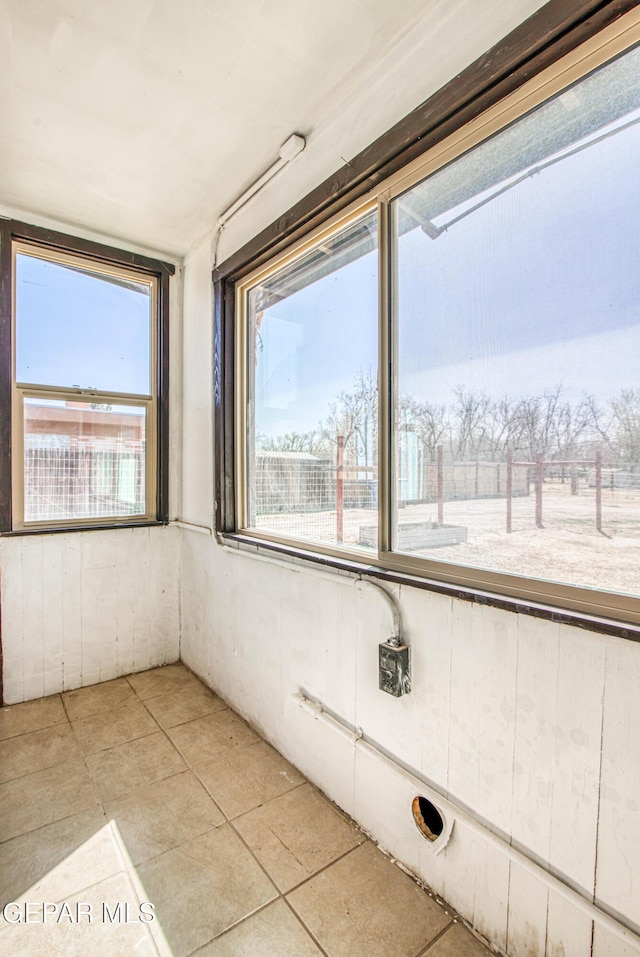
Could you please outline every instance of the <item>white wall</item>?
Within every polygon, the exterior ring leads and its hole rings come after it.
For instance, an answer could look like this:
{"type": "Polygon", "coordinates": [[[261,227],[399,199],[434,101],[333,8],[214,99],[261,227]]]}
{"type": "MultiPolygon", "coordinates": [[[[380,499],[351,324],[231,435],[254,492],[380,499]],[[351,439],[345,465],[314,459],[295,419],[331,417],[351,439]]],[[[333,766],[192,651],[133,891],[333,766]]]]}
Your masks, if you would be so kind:
{"type": "MultiPolygon", "coordinates": [[[[218,261],[222,262],[232,252],[278,218],[287,209],[365,148],[451,79],[541,6],[545,0],[484,0],[480,3],[471,3],[467,0],[426,0],[422,20],[391,48],[363,84],[328,112],[322,123],[310,130],[300,129],[307,137],[307,148],[286,170],[261,191],[259,196],[234,216],[226,225],[219,244],[218,261]]],[[[255,170],[256,179],[263,171],[262,167],[255,170]]],[[[229,205],[237,197],[229,196],[229,205]]]]}
{"type": "MultiPolygon", "coordinates": [[[[596,922],[562,894],[548,873],[636,925],[640,925],[640,771],[634,757],[640,724],[640,647],[633,643],[404,587],[394,589],[413,651],[413,693],[397,701],[377,689],[377,643],[389,636],[389,610],[371,589],[360,594],[349,580],[267,562],[241,551],[222,548],[212,536],[182,529],[181,611],[183,659],[390,851],[454,905],[491,943],[510,954],[576,957],[593,953],[599,957],[640,954],[640,939],[631,934],[626,942],[602,920],[596,922]],[[299,708],[291,697],[302,689],[407,767],[469,810],[481,829],[456,820],[450,845],[437,857],[418,833],[409,814],[414,785],[402,773],[385,766],[299,708]]],[[[440,4],[441,18],[426,23],[383,63],[374,82],[312,133],[307,150],[224,230],[221,259],[272,220],[349,157],[496,41],[539,3],[482,4],[481,17],[470,16],[480,5],[440,4]]],[[[197,525],[212,526],[211,288],[210,236],[189,258],[185,268],[183,483],[181,517],[197,525]]]]}
{"type": "MultiPolygon", "coordinates": [[[[403,587],[395,590],[413,655],[413,692],[397,700],[377,690],[377,644],[391,634],[389,609],[373,590],[359,593],[347,577],[333,584],[325,575],[262,561],[246,553],[223,550],[205,536],[184,531],[182,573],[182,658],[266,735],[288,758],[372,833],[374,837],[470,920],[479,932],[510,954],[590,955],[592,920],[553,891],[544,869],[637,925],[640,912],[640,819],[637,813],[640,773],[634,757],[640,722],[640,648],[635,643],[403,587]],[[416,831],[409,809],[415,793],[400,774],[384,768],[300,709],[291,697],[301,690],[363,733],[370,740],[541,865],[536,875],[509,859],[508,847],[493,843],[458,821],[448,848],[438,857],[416,831]]],[[[598,926],[594,953],[606,957],[626,952],[598,926]]],[[[640,953],[640,940],[627,952],[640,953]]]]}
{"type": "Polygon", "coordinates": [[[9,704],[95,683],[176,660],[179,656],[179,530],[173,526],[0,538],[0,571],[2,582],[2,624],[4,699],[9,704]]]}

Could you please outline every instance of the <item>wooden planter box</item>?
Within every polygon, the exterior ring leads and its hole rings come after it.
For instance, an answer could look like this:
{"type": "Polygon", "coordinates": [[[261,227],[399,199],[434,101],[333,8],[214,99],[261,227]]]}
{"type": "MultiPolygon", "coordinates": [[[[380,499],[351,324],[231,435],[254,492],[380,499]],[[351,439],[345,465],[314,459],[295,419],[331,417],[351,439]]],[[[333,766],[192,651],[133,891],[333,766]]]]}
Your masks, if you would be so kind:
{"type": "MultiPolygon", "coordinates": [[[[434,522],[401,523],[398,527],[397,549],[401,551],[408,551],[449,546],[459,544],[467,541],[467,527],[444,524],[440,525],[434,522]]],[[[377,527],[373,525],[360,526],[359,544],[375,547],[377,543],[377,527]]]]}

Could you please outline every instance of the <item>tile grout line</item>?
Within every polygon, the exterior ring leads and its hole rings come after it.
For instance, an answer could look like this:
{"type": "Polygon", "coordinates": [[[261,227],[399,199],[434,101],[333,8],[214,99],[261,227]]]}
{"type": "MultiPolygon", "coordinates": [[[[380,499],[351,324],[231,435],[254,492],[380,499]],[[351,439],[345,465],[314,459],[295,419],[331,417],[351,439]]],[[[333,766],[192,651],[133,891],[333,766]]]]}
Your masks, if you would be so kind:
{"type": "MultiPolygon", "coordinates": [[[[170,745],[177,751],[178,750],[166,733],[164,729],[160,727],[155,716],[153,716],[136,690],[128,679],[130,677],[125,675],[115,679],[110,679],[116,681],[122,679],[128,685],[138,702],[142,704],[149,715],[157,726],[157,730],[120,743],[93,753],[91,754],[100,754],[105,752],[130,743],[141,740],[145,737],[162,732],[168,740],[170,745]]],[[[84,755],[81,745],[74,727],[74,722],[70,719],[63,692],[60,695],[63,709],[67,720],[76,739],[82,760],[91,782],[92,788],[101,809],[107,820],[106,812],[103,801],[98,793],[94,778],[85,758],[93,755],[84,755]]],[[[133,793],[151,784],[160,782],[183,772],[182,770],[176,772],[172,772],[154,780],[141,785],[137,788],[133,788],[115,795],[108,799],[108,801],[114,801],[119,799],[126,794],[133,793]]],[[[102,711],[96,712],[96,714],[107,714],[110,709],[107,705],[102,711]]],[[[88,688],[101,686],[107,682],[99,682],[94,685],[85,686],[88,688]]],[[[189,767],[183,755],[180,755],[185,762],[185,766],[189,767]]],[[[71,690],[85,690],[81,688],[71,690]]],[[[136,674],[142,674],[146,672],[139,672],[136,674]]],[[[92,717],[95,715],[90,715],[86,717],[92,717]]],[[[147,669],[150,671],[156,669],[147,669]]],[[[73,692],[64,692],[68,694],[73,692]]]]}
{"type": "MultiPolygon", "coordinates": [[[[222,822],[206,829],[192,838],[196,840],[228,823],[231,832],[248,852],[251,859],[266,877],[275,892],[275,896],[239,919],[189,953],[191,957],[195,957],[213,942],[225,936],[278,901],[282,901],[303,931],[313,942],[323,957],[331,957],[299,915],[290,901],[289,896],[368,843],[376,846],[371,840],[346,813],[342,811],[304,776],[302,781],[281,794],[276,795],[268,800],[233,817],[228,816],[205,784],[193,763],[187,759],[185,754],[171,738],[169,732],[197,720],[227,711],[250,729],[255,731],[248,722],[201,681],[197,676],[193,676],[198,683],[224,703],[224,707],[185,720],[167,729],[162,727],[145,702],[182,691],[185,687],[185,682],[173,689],[143,699],[130,681],[130,676],[120,676],[131,690],[138,703],[142,704],[147,714],[151,716],[157,729],[92,753],[97,754],[141,740],[148,736],[162,732],[171,748],[179,755],[184,764],[184,768],[178,771],[173,771],[158,778],[125,791],[108,800],[112,802],[150,786],[172,778],[189,771],[222,817],[222,822]],[[307,784],[325,800],[338,817],[352,827],[356,828],[362,840],[287,890],[282,892],[270,874],[240,832],[236,824],[243,817],[265,807],[287,794],[291,794],[307,784]]],[[[62,693],[57,693],[62,705],[65,718],[61,721],[36,730],[44,731],[67,723],[70,728],[81,758],[84,769],[88,776],[96,803],[93,807],[101,813],[105,823],[110,824],[106,814],[105,805],[98,792],[96,784],[87,763],[87,758],[93,755],[85,755],[62,693]]],[[[133,875],[137,873],[137,868],[149,861],[154,860],[171,850],[179,850],[182,845],[178,844],[171,848],[167,848],[135,865],[130,859],[128,864],[122,859],[120,870],[109,876],[114,877],[118,874],[124,874],[129,888],[136,899],[140,899],[140,893],[133,875]]],[[[233,744],[211,759],[212,763],[228,754],[240,753],[260,743],[266,744],[285,760],[278,750],[258,732],[253,733],[257,733],[258,740],[244,745],[233,744]]],[[[437,943],[451,928],[458,921],[452,916],[446,926],[418,951],[415,957],[425,957],[437,943]]],[[[16,838],[28,833],[32,834],[59,821],[63,821],[92,808],[84,808],[27,831],[15,836],[16,838]]],[[[155,939],[155,935],[151,933],[152,943],[155,953],[159,955],[160,949],[155,939]]],[[[83,893],[101,883],[102,879],[82,889],[76,893],[83,893]]],[[[109,706],[95,714],[109,714],[109,706]]],[[[14,735],[4,741],[35,732],[23,732],[22,735],[14,735]]],[[[105,685],[105,682],[97,682],[95,686],[105,685]]],[[[20,775],[16,780],[30,775],[20,775]]],[[[29,774],[37,774],[38,770],[29,774]]],[[[87,718],[94,717],[88,714],[87,718]]],[[[444,907],[439,905],[443,912],[444,907]]],[[[57,765],[66,763],[62,761],[57,765]]]]}
{"type": "MultiPolygon", "coordinates": [[[[83,750],[83,756],[87,757],[91,757],[95,755],[100,754],[118,747],[124,745],[138,741],[157,733],[157,730],[151,730],[119,742],[116,744],[111,744],[106,747],[100,748],[94,751],[91,751],[85,754],[83,750]]],[[[81,749],[82,749],[79,739],[77,740],[81,749]]]]}
{"type": "Polygon", "coordinates": [[[72,733],[75,739],[82,762],[86,773],[89,779],[93,793],[97,803],[106,819],[106,813],[94,779],[89,767],[86,762],[86,757],[83,751],[78,737],[72,722],[69,716],[69,712],[63,695],[61,695],[62,706],[72,733]]]}
{"type": "MultiPolygon", "coordinates": [[[[306,778],[301,782],[282,794],[275,797],[264,803],[248,810],[230,819],[211,794],[194,767],[189,766],[225,818],[225,823],[229,824],[232,829],[242,843],[254,858],[260,867],[278,890],[279,896],[283,897],[302,886],[361,846],[371,840],[359,829],[359,833],[363,834],[364,840],[346,851],[286,891],[280,891],[275,882],[264,866],[259,860],[235,824],[240,818],[252,813],[257,810],[266,806],[277,799],[294,792],[307,784],[320,793],[324,800],[329,800],[306,778]]],[[[333,807],[329,801],[332,811],[333,807]]]]}
{"type": "MultiPolygon", "coordinates": [[[[194,767],[191,769],[206,792],[217,805],[225,816],[225,822],[230,824],[266,806],[281,797],[291,794],[310,782],[305,780],[293,786],[288,790],[283,792],[264,802],[231,817],[227,816],[200,776],[199,771],[194,767]]],[[[253,744],[245,746],[247,749],[256,746],[253,744]]],[[[205,770],[209,765],[205,765],[201,770],[205,770]]],[[[237,751],[243,750],[246,748],[237,749],[237,751]]]]}
{"type": "MultiPolygon", "coordinates": [[[[183,726],[193,721],[208,717],[213,714],[217,714],[229,709],[227,705],[223,703],[223,707],[215,709],[211,711],[207,711],[201,714],[180,721],[166,728],[162,728],[162,730],[169,731],[183,726]]],[[[166,695],[161,695],[146,699],[140,699],[142,703],[146,705],[146,701],[156,700],[159,697],[167,697],[178,692],[171,692],[166,695]]],[[[159,724],[158,720],[148,708],[147,709],[149,712],[159,724]]]]}
{"type": "MultiPolygon", "coordinates": [[[[452,916],[444,928],[443,928],[414,956],[417,957],[425,957],[428,953],[445,935],[457,922],[452,916]]],[[[442,908],[443,912],[444,908],[442,908]]]]}
{"type": "MultiPolygon", "coordinates": [[[[152,718],[157,726],[159,732],[161,732],[171,748],[178,754],[184,763],[184,768],[154,780],[154,781],[143,784],[138,788],[131,789],[109,800],[117,800],[125,795],[132,794],[150,785],[165,781],[180,774],[190,771],[201,786],[213,804],[226,820],[226,816],[217,803],[209,793],[194,770],[192,766],[178,746],[173,742],[168,733],[168,729],[161,727],[157,719],[150,710],[145,701],[175,693],[183,689],[179,687],[171,691],[149,696],[143,699],[134,686],[129,680],[129,676],[122,676],[129,686],[139,702],[142,704],[146,711],[152,718]]],[[[174,847],[165,849],[138,864],[134,864],[133,861],[125,868],[125,872],[129,885],[132,889],[135,897],[140,903],[141,899],[137,884],[131,873],[132,870],[141,884],[142,882],[138,872],[138,868],[151,861],[156,860],[164,854],[170,851],[179,849],[181,845],[175,845],[174,847]]],[[[156,940],[154,932],[150,931],[149,936],[157,956],[160,957],[160,948],[156,940]]],[[[223,825],[217,824],[194,836],[194,840],[202,837],[211,831],[223,825]]],[[[190,719],[183,723],[188,723],[196,718],[190,719]]],[[[206,946],[213,938],[201,946],[206,946]]],[[[139,672],[135,674],[143,674],[146,672],[139,672]]],[[[161,932],[164,932],[160,923],[161,932]]],[[[103,813],[106,813],[103,806],[103,813]]]]}
{"type": "MultiPolygon", "coordinates": [[[[245,815],[253,812],[258,808],[252,808],[231,819],[215,799],[203,781],[194,765],[190,763],[178,746],[174,744],[174,746],[214,804],[220,811],[224,819],[224,823],[228,825],[232,831],[249,853],[251,857],[273,886],[276,892],[276,896],[249,914],[245,915],[195,950],[189,956],[195,955],[212,941],[219,939],[277,901],[281,900],[293,915],[304,930],[315,943],[323,957],[330,957],[315,936],[305,924],[285,896],[312,879],[362,845],[367,839],[346,852],[306,878],[298,884],[286,891],[281,891],[265,867],[255,854],[243,836],[239,831],[234,822],[245,815]]],[[[306,784],[311,784],[305,776],[303,781],[283,794],[289,794],[306,784]]],[[[261,742],[267,743],[263,737],[259,735],[260,741],[232,750],[239,751],[261,742]]],[[[250,727],[246,721],[227,705],[227,710],[233,714],[250,727]]],[[[265,807],[270,801],[258,806],[265,807]]],[[[272,801],[283,795],[277,795],[272,801]]],[[[216,827],[225,826],[221,824],[216,827]]]]}
{"type": "MultiPolygon", "coordinates": [[[[202,787],[214,805],[219,810],[223,817],[223,823],[215,826],[211,830],[228,825],[232,831],[249,853],[251,857],[270,882],[276,892],[276,896],[272,898],[259,907],[230,925],[218,934],[206,941],[195,950],[190,952],[188,957],[192,957],[215,940],[219,939],[278,900],[283,899],[282,894],[272,878],[255,855],[224,810],[218,803],[202,780],[193,764],[187,760],[186,756],[177,745],[173,743],[167,734],[168,739],[173,745],[184,761],[188,768],[202,787]]],[[[234,750],[243,750],[243,748],[238,748],[234,750]]],[[[231,710],[227,706],[226,710],[231,710]]],[[[251,745],[244,746],[249,748],[251,745]]]]}
{"type": "Polygon", "coordinates": [[[84,813],[97,807],[104,815],[105,813],[100,802],[98,804],[79,810],[39,825],[37,827],[22,831],[18,834],[0,841],[0,847],[11,842],[29,834],[33,835],[37,832],[43,829],[70,819],[78,814],[84,813]]]}
{"type": "MultiPolygon", "coordinates": [[[[359,833],[363,836],[364,840],[354,846],[298,883],[286,891],[280,891],[273,878],[264,867],[236,827],[234,822],[258,809],[259,808],[253,808],[233,818],[229,818],[221,807],[220,809],[224,816],[226,821],[262,870],[273,884],[278,892],[278,897],[262,906],[251,914],[245,916],[222,932],[210,940],[216,940],[225,935],[233,929],[238,926],[257,913],[274,903],[278,900],[282,900],[301,926],[313,940],[316,945],[320,950],[324,957],[330,957],[310,929],[306,925],[289,900],[288,896],[307,884],[311,881],[330,868],[367,843],[374,844],[371,840],[346,813],[339,809],[335,810],[332,802],[327,798],[305,777],[303,781],[288,791],[283,793],[289,794],[303,786],[304,784],[308,784],[322,795],[323,799],[327,800],[332,809],[339,817],[358,829],[359,833]]],[[[452,917],[442,931],[437,934],[435,938],[419,951],[416,957],[422,957],[456,921],[452,917]]],[[[210,794],[204,783],[201,779],[195,767],[190,766],[207,791],[210,794]]],[[[262,805],[258,805],[258,807],[264,807],[271,802],[266,802],[262,805]]],[[[188,957],[193,957],[198,953],[195,951],[188,957]]],[[[440,908],[444,913],[444,907],[439,903],[440,908]]],[[[279,795],[271,800],[275,800],[283,795],[279,795]]],[[[202,949],[206,944],[197,949],[202,949]]],[[[261,738],[262,742],[266,739],[261,738]]],[[[212,795],[212,800],[215,800],[212,795]]]]}
{"type": "MultiPolygon", "coordinates": [[[[21,773],[15,774],[0,782],[0,786],[13,782],[50,769],[73,760],[73,758],[66,757],[61,760],[54,761],[41,767],[21,773]]],[[[62,726],[66,722],[60,722],[59,724],[32,731],[26,732],[20,735],[0,741],[0,747],[8,741],[16,741],[17,739],[43,733],[62,726]]]]}
{"type": "MultiPolygon", "coordinates": [[[[120,678],[125,681],[138,701],[144,708],[146,712],[152,719],[156,726],[156,730],[121,742],[117,744],[85,756],[83,752],[79,740],[78,743],[83,759],[94,754],[102,754],[108,751],[134,742],[142,740],[146,737],[149,737],[160,732],[164,734],[171,746],[179,753],[185,764],[188,767],[186,760],[182,754],[178,750],[166,733],[165,729],[161,728],[155,716],[150,712],[145,703],[145,699],[142,699],[129,680],[129,676],[125,675],[112,680],[120,680],[120,678]]],[[[129,794],[142,789],[154,783],[158,783],[183,772],[183,770],[171,772],[151,781],[143,783],[139,787],[130,789],[119,793],[107,799],[109,801],[114,801],[122,798],[125,794],[129,794]]],[[[90,769],[85,760],[85,765],[95,791],[94,779],[90,769]]],[[[105,714],[109,712],[109,707],[105,707],[104,711],[96,712],[96,714],[105,714]]],[[[98,800],[106,816],[102,799],[98,800]]],[[[86,687],[95,687],[105,682],[99,682],[95,685],[86,687]]],[[[63,706],[67,714],[67,710],[63,699],[63,706]]],[[[73,730],[73,722],[68,718],[73,730]]],[[[146,672],[137,672],[134,674],[143,674],[146,672]]],[[[150,671],[157,669],[146,669],[150,671]]]]}
{"type": "Polygon", "coordinates": [[[277,903],[282,902],[293,915],[304,931],[316,945],[320,953],[321,957],[330,957],[330,956],[313,934],[305,925],[286,899],[280,892],[278,896],[261,905],[235,922],[188,954],[187,957],[195,957],[202,952],[213,942],[220,940],[245,923],[277,903]]]}
{"type": "Polygon", "coordinates": [[[312,880],[360,848],[369,843],[375,846],[371,840],[367,838],[365,840],[344,852],[332,861],[322,867],[317,871],[305,878],[285,892],[286,895],[292,894],[308,884],[312,880]]]}
{"type": "MultiPolygon", "coordinates": [[[[239,815],[233,819],[229,818],[221,807],[217,803],[200,778],[196,770],[192,767],[191,769],[223,815],[227,824],[249,853],[252,858],[273,886],[276,892],[276,896],[250,913],[245,915],[191,953],[188,957],[196,957],[197,953],[213,941],[218,940],[248,920],[278,901],[282,901],[308,935],[320,950],[322,957],[330,957],[315,936],[305,924],[285,896],[347,855],[344,854],[287,891],[281,891],[265,867],[255,854],[243,836],[235,826],[234,821],[245,815],[239,815]]],[[[306,784],[310,782],[306,779],[284,794],[289,794],[306,784]]],[[[258,808],[254,808],[244,813],[248,814],[258,808]]],[[[257,807],[265,807],[268,802],[257,807]]],[[[356,849],[352,847],[347,853],[356,849]]],[[[278,795],[274,800],[283,795],[278,795]]]]}
{"type": "Polygon", "coordinates": [[[31,699],[13,704],[6,704],[0,707],[0,713],[5,712],[23,705],[28,705],[38,701],[47,700],[53,698],[59,698],[63,709],[64,716],[61,720],[25,731],[20,731],[14,734],[10,734],[4,737],[0,737],[0,745],[4,743],[34,732],[47,730],[65,723],[68,719],[62,701],[62,693],[58,692],[43,698],[31,699]]]}
{"type": "Polygon", "coordinates": [[[325,949],[312,931],[305,923],[302,918],[294,908],[289,900],[283,895],[283,900],[289,911],[298,922],[303,929],[314,942],[318,948],[323,957],[330,957],[329,953],[325,949]]]}
{"type": "MultiPolygon", "coordinates": [[[[204,684],[198,677],[193,675],[199,683],[224,703],[224,707],[187,720],[169,728],[161,728],[167,739],[185,763],[187,769],[191,772],[213,804],[220,811],[224,821],[202,833],[207,833],[218,828],[228,825],[232,832],[239,840],[248,852],[251,858],[267,878],[277,894],[262,905],[239,919],[189,953],[188,957],[194,957],[212,942],[223,937],[276,902],[282,900],[289,909],[295,914],[271,876],[256,856],[224,810],[211,793],[204,782],[193,764],[187,757],[183,750],[170,738],[168,731],[212,714],[219,714],[226,711],[236,716],[249,727],[248,723],[229,706],[227,702],[204,684]]],[[[323,957],[330,957],[304,925],[301,925],[318,946],[323,957]]],[[[232,750],[241,751],[265,740],[260,734],[259,741],[232,750]]],[[[306,779],[290,791],[295,790],[307,782],[306,779]]],[[[254,808],[244,813],[250,813],[254,808]]],[[[140,699],[144,704],[145,699],[140,699]]],[[[203,837],[202,834],[195,837],[203,837]]],[[[217,759],[213,758],[211,763],[217,759]]]]}
{"type": "MultiPolygon", "coordinates": [[[[0,845],[5,844],[29,834],[34,834],[43,829],[70,819],[78,814],[97,808],[102,814],[106,824],[108,821],[104,807],[96,789],[95,783],[88,767],[73,725],[70,719],[64,698],[62,693],[58,693],[65,717],[64,721],[47,727],[55,727],[66,723],[69,727],[78,748],[79,756],[90,783],[92,792],[96,801],[94,805],[74,811],[40,825],[34,828],[30,828],[0,842],[0,845]]],[[[16,780],[48,770],[53,767],[68,763],[64,761],[30,773],[10,780],[16,780]]],[[[79,893],[88,888],[82,888],[79,893]]],[[[89,886],[93,888],[94,884],[89,886]]]]}
{"type": "MultiPolygon", "coordinates": [[[[189,769],[195,776],[216,807],[220,810],[226,824],[228,825],[277,892],[277,896],[266,903],[227,927],[219,934],[211,938],[195,950],[190,953],[189,957],[194,957],[201,950],[213,941],[217,940],[224,936],[277,901],[282,900],[290,912],[319,949],[323,957],[330,957],[327,952],[293,907],[287,896],[302,887],[359,848],[368,843],[373,843],[351,818],[339,809],[334,809],[333,803],[328,799],[305,777],[301,783],[284,793],[288,794],[307,784],[319,792],[338,816],[352,826],[356,827],[362,836],[363,840],[286,891],[280,891],[273,878],[255,854],[234,823],[239,818],[257,809],[253,808],[231,819],[217,802],[201,778],[196,768],[187,758],[183,751],[173,742],[168,733],[169,729],[162,729],[169,741],[180,755],[189,769]]],[[[228,711],[253,730],[246,720],[225,702],[226,708],[213,713],[219,713],[224,710],[228,711]]],[[[253,745],[244,745],[246,746],[230,749],[234,751],[240,751],[253,745]]],[[[264,742],[264,737],[258,733],[259,741],[264,742]]],[[[221,824],[209,829],[214,830],[225,825],[221,824]]],[[[445,932],[451,925],[453,919],[446,925],[445,932]]],[[[196,676],[197,680],[205,687],[204,683],[196,676]]],[[[267,802],[257,807],[262,807],[271,802],[267,802]]],[[[416,957],[422,957],[423,950],[416,957]]],[[[274,800],[283,795],[278,795],[274,800]]],[[[211,763],[217,759],[213,758],[211,763]]],[[[431,946],[432,942],[426,946],[431,946]]],[[[256,744],[260,742],[252,742],[256,744]]]]}

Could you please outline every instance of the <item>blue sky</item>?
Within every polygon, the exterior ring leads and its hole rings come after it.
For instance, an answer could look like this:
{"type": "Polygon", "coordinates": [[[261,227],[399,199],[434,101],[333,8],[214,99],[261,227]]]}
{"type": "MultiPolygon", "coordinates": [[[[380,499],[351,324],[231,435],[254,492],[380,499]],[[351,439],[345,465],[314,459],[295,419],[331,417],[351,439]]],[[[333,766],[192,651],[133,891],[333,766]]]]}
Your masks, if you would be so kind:
{"type": "Polygon", "coordinates": [[[17,312],[16,371],[18,382],[69,387],[73,386],[147,395],[150,391],[149,376],[150,301],[148,285],[140,284],[140,292],[106,281],[95,274],[80,272],[31,255],[17,254],[17,312]]]}
{"type": "Polygon", "coordinates": [[[562,383],[567,397],[577,399],[586,391],[604,400],[624,387],[637,387],[640,356],[640,271],[637,264],[640,245],[640,178],[638,174],[640,127],[636,126],[546,169],[483,206],[433,241],[419,229],[405,235],[400,241],[400,364],[403,388],[422,397],[447,402],[453,384],[482,389],[495,396],[540,393],[562,383]]]}
{"type": "MultiPolygon", "coordinates": [[[[398,359],[401,391],[432,402],[449,403],[457,386],[484,391],[495,397],[539,394],[562,386],[565,398],[575,401],[591,393],[602,403],[623,389],[640,387],[640,174],[640,126],[636,125],[544,169],[462,219],[434,240],[417,228],[400,237],[398,259],[398,359]]],[[[314,429],[341,390],[350,391],[357,373],[377,366],[377,253],[371,253],[269,308],[262,323],[257,382],[268,389],[256,399],[256,430],[273,434],[314,429]]],[[[437,189],[437,175],[417,189],[437,189]]]]}
{"type": "Polygon", "coordinates": [[[351,390],[358,370],[377,369],[377,252],[373,251],[282,301],[267,311],[260,329],[261,348],[258,352],[258,379],[268,387],[257,404],[256,429],[276,435],[288,431],[306,431],[315,427],[329,413],[328,404],[343,390],[351,390]]]}

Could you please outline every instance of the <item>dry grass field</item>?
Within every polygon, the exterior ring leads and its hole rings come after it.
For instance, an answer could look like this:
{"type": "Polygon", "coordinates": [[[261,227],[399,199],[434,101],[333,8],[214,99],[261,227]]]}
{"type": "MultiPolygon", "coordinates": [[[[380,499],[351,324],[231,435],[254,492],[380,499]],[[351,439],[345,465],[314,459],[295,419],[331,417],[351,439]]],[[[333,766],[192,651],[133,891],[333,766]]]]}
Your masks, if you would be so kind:
{"type": "MultiPolygon", "coordinates": [[[[422,549],[411,554],[450,562],[637,595],[640,583],[640,489],[602,489],[602,534],[596,529],[595,491],[581,484],[577,495],[571,495],[569,483],[547,482],[543,489],[543,529],[536,528],[533,486],[530,495],[513,499],[511,535],[506,533],[506,502],[505,498],[444,502],[444,523],[467,527],[467,542],[448,547],[422,549]]],[[[336,546],[336,511],[266,515],[259,516],[258,528],[273,533],[336,546]]],[[[361,527],[377,523],[377,513],[370,509],[346,509],[344,513],[344,544],[357,547],[361,527]]],[[[399,524],[437,520],[437,505],[431,503],[406,506],[398,510],[399,524]]],[[[359,548],[360,553],[371,553],[371,549],[359,548]]]]}

